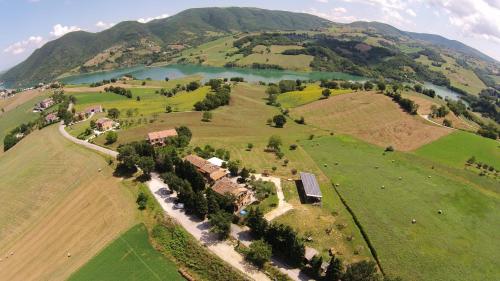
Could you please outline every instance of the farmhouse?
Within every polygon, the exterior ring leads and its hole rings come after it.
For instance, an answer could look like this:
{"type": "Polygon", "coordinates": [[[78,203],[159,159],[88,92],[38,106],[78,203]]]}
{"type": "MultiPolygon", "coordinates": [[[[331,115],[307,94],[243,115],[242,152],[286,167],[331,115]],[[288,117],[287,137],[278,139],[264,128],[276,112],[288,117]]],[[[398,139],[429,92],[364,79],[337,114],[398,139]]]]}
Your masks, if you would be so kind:
{"type": "Polygon", "coordinates": [[[103,109],[101,105],[94,105],[96,106],[92,106],[86,109],[85,108],[85,113],[88,114],[95,113],[99,113],[103,112],[103,109]]]}
{"type": "Polygon", "coordinates": [[[227,176],[227,172],[226,170],[219,167],[196,155],[191,154],[185,157],[184,160],[189,162],[195,166],[198,170],[199,172],[203,174],[208,181],[212,183],[217,181],[227,176]]]}
{"type": "Polygon", "coordinates": [[[59,118],[55,113],[51,113],[46,116],[45,115],[45,120],[47,123],[51,123],[55,122],[59,120],[59,118]]]}
{"type": "Polygon", "coordinates": [[[307,263],[311,262],[314,256],[319,255],[319,253],[316,249],[309,247],[306,246],[305,249],[305,253],[304,257],[307,263]]]}
{"type": "Polygon", "coordinates": [[[114,121],[108,118],[101,118],[97,120],[96,124],[97,128],[101,131],[106,131],[111,129],[114,127],[115,123],[114,121]]]}
{"type": "Polygon", "coordinates": [[[167,138],[177,136],[177,131],[174,129],[170,129],[166,130],[148,133],[148,140],[151,145],[157,146],[161,146],[165,145],[167,138]]]}
{"type": "Polygon", "coordinates": [[[43,109],[49,108],[50,107],[55,103],[53,99],[51,98],[47,98],[43,100],[39,103],[39,107],[43,109]]]}
{"type": "Polygon", "coordinates": [[[234,196],[235,198],[234,204],[238,212],[242,207],[247,205],[251,203],[252,197],[250,191],[246,188],[241,186],[227,178],[223,178],[218,181],[212,186],[212,190],[216,192],[221,195],[230,194],[234,196]]]}
{"type": "Polygon", "coordinates": [[[322,194],[318,183],[314,174],[303,172],[301,172],[300,175],[301,182],[301,186],[303,191],[303,193],[307,202],[320,202],[322,198],[322,194]]]}

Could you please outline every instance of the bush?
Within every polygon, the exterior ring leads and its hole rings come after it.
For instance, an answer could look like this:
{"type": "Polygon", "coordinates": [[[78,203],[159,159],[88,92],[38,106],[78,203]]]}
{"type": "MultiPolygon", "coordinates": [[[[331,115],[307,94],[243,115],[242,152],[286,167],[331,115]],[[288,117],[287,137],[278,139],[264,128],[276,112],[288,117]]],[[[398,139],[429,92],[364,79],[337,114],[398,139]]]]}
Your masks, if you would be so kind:
{"type": "Polygon", "coordinates": [[[143,210],[146,209],[148,199],[145,193],[141,192],[138,195],[136,202],[138,205],[139,210],[143,210]]]}
{"type": "Polygon", "coordinates": [[[389,146],[387,147],[386,147],[385,151],[388,152],[393,152],[394,150],[393,146],[389,146]]]}
{"type": "Polygon", "coordinates": [[[452,127],[452,121],[447,119],[444,119],[443,121],[443,125],[447,127],[452,127]]]}
{"type": "Polygon", "coordinates": [[[118,138],[118,137],[117,133],[113,131],[109,131],[106,135],[106,144],[111,144],[116,142],[118,138]]]}
{"type": "Polygon", "coordinates": [[[251,262],[258,267],[261,268],[263,267],[265,263],[269,261],[272,255],[272,249],[270,245],[263,240],[257,240],[250,245],[248,250],[245,256],[247,260],[251,262]]]}

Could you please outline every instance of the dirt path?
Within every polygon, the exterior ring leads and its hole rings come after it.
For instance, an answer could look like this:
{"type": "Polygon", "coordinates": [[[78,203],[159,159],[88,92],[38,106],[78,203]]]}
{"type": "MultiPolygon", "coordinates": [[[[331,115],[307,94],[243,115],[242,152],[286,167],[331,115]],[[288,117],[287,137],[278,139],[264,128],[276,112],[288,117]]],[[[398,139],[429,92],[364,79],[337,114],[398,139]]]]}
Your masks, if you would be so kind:
{"type": "Polygon", "coordinates": [[[420,116],[426,120],[438,126],[449,129],[453,130],[457,130],[457,129],[450,127],[445,126],[442,124],[440,124],[430,119],[429,115],[424,114],[420,114],[422,115],[418,115],[420,116]]]}
{"type": "Polygon", "coordinates": [[[285,201],[285,198],[282,189],[281,183],[281,179],[277,177],[267,177],[263,176],[260,174],[255,174],[256,180],[260,179],[264,181],[269,181],[274,183],[276,187],[276,191],[278,199],[278,206],[274,209],[264,215],[264,218],[269,221],[270,221],[280,216],[293,209],[292,205],[285,201]]]}
{"type": "Polygon", "coordinates": [[[65,125],[61,122],[59,126],[59,132],[66,138],[75,143],[97,151],[105,154],[114,158],[116,158],[118,154],[118,152],[99,146],[82,140],[76,138],[70,135],[65,129],[65,125]]]}
{"type": "MultiPolygon", "coordinates": [[[[167,214],[172,217],[184,228],[211,251],[223,260],[239,270],[254,280],[270,280],[267,276],[256,268],[249,264],[244,260],[243,256],[234,250],[234,246],[225,241],[218,241],[215,235],[209,232],[209,224],[207,220],[203,221],[196,220],[185,214],[183,210],[173,208],[175,197],[167,193],[168,187],[159,177],[157,174],[152,174],[152,178],[148,183],[148,187],[167,214]]],[[[234,233],[238,233],[238,229],[235,229],[234,233]]]]}

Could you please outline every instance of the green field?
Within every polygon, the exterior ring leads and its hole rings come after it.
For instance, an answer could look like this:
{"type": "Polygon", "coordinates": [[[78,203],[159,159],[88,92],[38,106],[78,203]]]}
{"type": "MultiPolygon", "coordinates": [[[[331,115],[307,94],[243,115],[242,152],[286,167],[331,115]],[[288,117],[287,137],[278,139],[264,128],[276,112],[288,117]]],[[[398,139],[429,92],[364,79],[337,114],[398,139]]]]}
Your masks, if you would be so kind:
{"type": "Polygon", "coordinates": [[[474,156],[476,157],[476,161],[486,163],[495,167],[500,168],[500,142],[478,136],[474,134],[458,131],[436,141],[419,148],[415,153],[426,158],[458,168],[463,168],[466,162],[470,157],[474,156]]]}
{"type": "Polygon", "coordinates": [[[185,280],[177,271],[175,264],[169,261],[153,248],[149,242],[147,230],[144,225],[140,224],[133,227],[113,242],[68,279],[74,281],[80,280],[84,281],[91,280],[180,280],[185,280]]]}
{"type": "MultiPolygon", "coordinates": [[[[309,85],[302,91],[297,91],[287,92],[279,95],[276,102],[280,103],[282,108],[292,108],[296,107],[316,101],[322,98],[322,92],[323,88],[318,85],[314,84],[313,85],[309,85]]],[[[333,96],[353,92],[349,89],[340,89],[331,91],[331,96],[333,96]]]]}
{"type": "Polygon", "coordinates": [[[246,66],[251,65],[254,63],[278,65],[286,69],[294,70],[299,71],[310,71],[310,64],[314,58],[312,56],[300,54],[301,55],[288,55],[269,53],[262,53],[264,54],[257,53],[253,53],[237,61],[238,65],[246,66]]]}
{"type": "Polygon", "coordinates": [[[75,108],[77,111],[81,111],[91,106],[101,104],[105,109],[114,108],[118,108],[124,115],[127,109],[133,110],[137,109],[138,113],[143,115],[164,112],[167,105],[170,105],[174,111],[185,111],[192,110],[195,103],[204,99],[204,98],[211,88],[205,86],[191,92],[181,92],[172,97],[167,97],[154,93],[159,89],[155,88],[133,88],[131,89],[133,97],[129,99],[123,96],[112,93],[85,92],[81,93],[71,93],[76,97],[77,101],[75,108]],[[140,97],[140,101],[136,101],[136,97],[140,97]]]}
{"type": "Polygon", "coordinates": [[[36,120],[41,114],[32,112],[35,103],[39,102],[47,96],[43,95],[34,98],[28,101],[14,109],[0,115],[0,154],[4,153],[3,152],[3,140],[5,136],[13,129],[23,123],[36,120]]]}
{"type": "Polygon", "coordinates": [[[236,40],[231,36],[227,36],[198,46],[194,48],[187,49],[181,52],[181,57],[186,59],[191,62],[198,63],[199,61],[198,57],[203,60],[203,64],[213,66],[224,66],[228,62],[234,61],[234,60],[242,57],[241,55],[227,56],[227,54],[231,53],[237,50],[237,49],[233,47],[233,42],[236,40]]]}
{"type": "Polygon", "coordinates": [[[338,190],[353,210],[369,237],[377,252],[382,265],[386,273],[402,277],[405,280],[499,280],[500,270],[496,264],[500,256],[500,246],[498,216],[500,212],[500,201],[498,196],[474,188],[471,183],[460,177],[454,177],[437,169],[433,169],[418,157],[410,154],[398,153],[383,153],[383,149],[344,136],[332,137],[328,136],[300,143],[333,182],[340,184],[338,190]],[[416,219],[416,224],[411,223],[412,219],[416,219]],[[438,214],[438,210],[442,210],[444,214],[438,214]]]}
{"type": "Polygon", "coordinates": [[[451,85],[460,89],[464,90],[473,95],[478,95],[481,90],[487,88],[486,86],[477,76],[471,69],[467,69],[459,65],[456,62],[454,58],[444,55],[441,56],[446,62],[439,67],[437,66],[433,66],[427,56],[421,55],[416,61],[428,66],[432,70],[440,72],[450,79],[451,85]]]}

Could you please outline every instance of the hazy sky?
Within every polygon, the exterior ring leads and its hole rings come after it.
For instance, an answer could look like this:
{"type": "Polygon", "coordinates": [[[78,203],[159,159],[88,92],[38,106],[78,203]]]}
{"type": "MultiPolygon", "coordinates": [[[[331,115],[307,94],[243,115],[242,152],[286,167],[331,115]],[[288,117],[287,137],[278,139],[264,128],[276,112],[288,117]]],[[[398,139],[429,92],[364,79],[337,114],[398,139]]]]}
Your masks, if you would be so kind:
{"type": "Polygon", "coordinates": [[[451,39],[455,39],[474,47],[500,61],[500,0],[332,0],[288,0],[284,1],[268,0],[245,0],[241,1],[217,0],[185,0],[179,1],[143,0],[139,1],[121,0],[0,0],[0,71],[9,68],[25,59],[36,49],[48,41],[56,39],[68,32],[80,29],[95,32],[108,28],[114,24],[124,20],[136,20],[144,22],[157,18],[166,17],[188,8],[214,6],[246,6],[311,13],[338,22],[350,22],[358,20],[379,21],[388,23],[404,30],[439,34],[451,39]]]}

